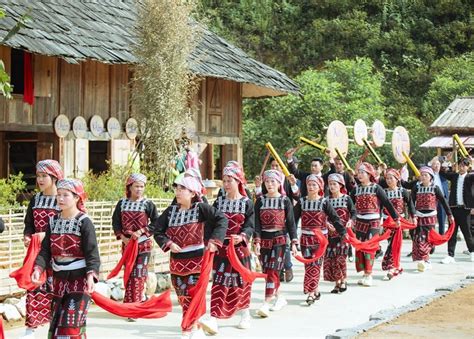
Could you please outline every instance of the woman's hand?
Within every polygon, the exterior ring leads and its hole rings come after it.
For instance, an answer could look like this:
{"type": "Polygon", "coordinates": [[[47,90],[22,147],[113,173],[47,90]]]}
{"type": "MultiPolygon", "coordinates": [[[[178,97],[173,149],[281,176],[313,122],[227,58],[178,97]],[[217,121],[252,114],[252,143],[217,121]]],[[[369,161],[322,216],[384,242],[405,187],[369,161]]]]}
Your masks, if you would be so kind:
{"type": "Polygon", "coordinates": [[[212,242],[209,242],[207,246],[207,248],[211,253],[216,252],[218,248],[216,244],[212,242]]]}
{"type": "Polygon", "coordinates": [[[134,232],[133,232],[131,236],[131,238],[136,239],[141,238],[139,237],[143,234],[142,230],[138,230],[134,232]]]}
{"type": "Polygon", "coordinates": [[[234,245],[236,245],[242,242],[243,240],[243,236],[241,235],[234,235],[236,234],[231,235],[232,239],[233,237],[234,245]]]}
{"type": "Polygon", "coordinates": [[[86,289],[87,287],[86,292],[90,294],[91,294],[95,291],[95,287],[94,276],[92,274],[88,274],[87,276],[86,289]]]}
{"type": "Polygon", "coordinates": [[[35,269],[32,274],[31,277],[31,279],[32,283],[38,286],[41,285],[40,276],[41,278],[41,273],[40,271],[35,269]]]}
{"type": "Polygon", "coordinates": [[[25,235],[23,239],[24,245],[27,249],[28,248],[31,242],[31,236],[27,235],[25,235]]]}
{"type": "Polygon", "coordinates": [[[260,256],[260,251],[261,247],[260,243],[256,243],[258,244],[255,244],[255,254],[258,256],[260,256]]]}
{"type": "Polygon", "coordinates": [[[175,243],[172,243],[170,246],[170,251],[174,253],[178,253],[182,251],[180,250],[182,250],[180,246],[175,243]]]}
{"type": "Polygon", "coordinates": [[[291,251],[293,256],[296,256],[298,253],[297,245],[294,242],[291,246],[291,251]]]}
{"type": "Polygon", "coordinates": [[[121,240],[125,246],[128,245],[129,239],[130,238],[128,238],[123,235],[121,235],[121,240]]]}

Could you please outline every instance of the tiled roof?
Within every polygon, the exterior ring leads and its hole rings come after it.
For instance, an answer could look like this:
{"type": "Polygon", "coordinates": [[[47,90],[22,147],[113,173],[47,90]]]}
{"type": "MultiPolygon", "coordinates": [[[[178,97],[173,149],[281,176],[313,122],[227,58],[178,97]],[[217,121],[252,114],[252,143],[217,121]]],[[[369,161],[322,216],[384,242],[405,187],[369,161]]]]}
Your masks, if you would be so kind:
{"type": "MultiPolygon", "coordinates": [[[[10,47],[27,50],[33,53],[60,57],[71,63],[75,63],[89,59],[112,64],[126,63],[133,64],[136,60],[132,52],[132,47],[136,42],[133,28],[136,20],[136,1],[128,0],[121,1],[117,0],[100,1],[84,0],[0,0],[0,7],[6,11],[6,17],[0,20],[0,35],[2,39],[16,23],[22,15],[28,12],[32,20],[27,22],[26,26],[4,44],[10,47]]],[[[299,89],[296,83],[283,73],[253,59],[240,49],[232,45],[204,27],[202,39],[189,59],[190,71],[201,76],[220,78],[244,83],[243,96],[265,96],[282,95],[288,93],[298,93],[299,89]]]]}
{"type": "Polygon", "coordinates": [[[474,134],[474,97],[459,97],[454,100],[446,109],[430,126],[430,130],[431,130],[443,133],[462,133],[468,132],[474,134]]]}

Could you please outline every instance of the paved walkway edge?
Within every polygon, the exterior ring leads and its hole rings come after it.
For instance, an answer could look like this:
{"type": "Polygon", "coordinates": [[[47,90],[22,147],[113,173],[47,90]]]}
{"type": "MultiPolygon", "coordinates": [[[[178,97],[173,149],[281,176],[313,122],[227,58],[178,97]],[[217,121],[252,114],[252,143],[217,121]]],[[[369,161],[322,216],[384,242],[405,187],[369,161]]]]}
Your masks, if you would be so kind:
{"type": "Polygon", "coordinates": [[[463,288],[471,284],[474,284],[474,275],[469,275],[457,283],[449,285],[444,287],[436,288],[434,293],[416,298],[409,304],[396,308],[383,310],[369,316],[369,321],[352,328],[338,329],[335,333],[326,335],[326,339],[347,339],[354,338],[359,334],[365,332],[374,327],[391,321],[406,313],[414,311],[423,307],[438,299],[463,288]]]}

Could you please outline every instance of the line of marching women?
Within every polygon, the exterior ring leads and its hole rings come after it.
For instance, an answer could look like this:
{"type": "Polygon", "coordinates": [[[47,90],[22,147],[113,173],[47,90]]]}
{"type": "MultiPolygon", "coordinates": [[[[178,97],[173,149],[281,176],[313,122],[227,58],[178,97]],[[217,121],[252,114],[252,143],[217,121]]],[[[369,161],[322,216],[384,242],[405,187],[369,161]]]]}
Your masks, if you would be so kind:
{"type": "Polygon", "coordinates": [[[247,190],[244,172],[240,164],[234,161],[227,162],[222,174],[224,192],[210,205],[203,196],[204,189],[199,170],[189,169],[174,181],[175,199],[160,215],[155,206],[144,194],[147,178],[141,173],[130,174],[125,183],[125,197],[118,201],[112,217],[112,226],[117,239],[122,241],[123,257],[107,278],[117,275],[124,265],[125,296],[123,304],[103,301],[94,291],[99,276],[100,260],[94,225],[84,208],[86,196],[82,182],[76,179],[64,179],[60,164],[53,160],[43,160],[37,164],[37,183],[40,191],[31,199],[25,220],[24,241],[29,250],[37,247],[33,260],[25,260],[24,267],[30,267],[28,282],[13,271],[20,286],[28,286],[26,332],[23,338],[33,338],[35,327],[50,322],[49,337],[67,339],[85,338],[87,313],[92,300],[105,309],[130,320],[164,316],[171,308],[168,294],[147,299],[144,292],[153,238],[162,250],[170,253],[171,282],[182,310],[182,338],[200,338],[206,332],[212,335],[219,332],[219,320],[239,315],[237,327],[244,330],[251,327],[250,307],[252,283],[256,278],[265,278],[264,302],[256,310],[256,316],[266,318],[288,305],[280,287],[280,274],[284,266],[287,245],[294,258],[304,264],[303,292],[306,296],[305,304],[312,305],[321,299],[319,284],[322,275],[324,280],[334,283],[331,293],[340,294],[347,290],[347,259],[350,248],[355,247],[355,268],[363,274],[357,284],[368,287],[373,284],[372,271],[381,240],[389,240],[382,262],[382,269],[387,272],[384,280],[390,280],[404,272],[400,262],[403,229],[412,229],[413,258],[420,273],[431,267],[429,257],[432,247],[446,242],[453,234],[454,224],[444,236],[434,232],[437,203],[443,206],[452,225],[454,220],[451,210],[439,188],[433,184],[434,174],[430,167],[421,167],[419,180],[405,183],[396,169],[384,169],[380,174],[369,162],[358,162],[355,173],[347,174],[339,164],[337,169],[323,175],[320,170],[299,177],[304,190],[300,190],[294,175],[284,175],[279,167],[264,171],[262,179],[264,188],[254,203],[247,190]],[[252,272],[252,249],[259,260],[262,273],[252,272]],[[210,310],[206,312],[206,290],[210,279],[210,310]],[[291,191],[292,198],[288,197],[284,185],[291,191]],[[411,193],[403,186],[411,188],[411,193]]]}

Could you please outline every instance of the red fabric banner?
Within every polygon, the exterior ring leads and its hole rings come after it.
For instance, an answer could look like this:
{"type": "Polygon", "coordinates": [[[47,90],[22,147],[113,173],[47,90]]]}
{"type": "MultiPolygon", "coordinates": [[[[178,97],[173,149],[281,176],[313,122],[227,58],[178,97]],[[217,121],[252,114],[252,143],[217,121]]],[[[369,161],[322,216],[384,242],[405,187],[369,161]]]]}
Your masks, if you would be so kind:
{"type": "Polygon", "coordinates": [[[317,250],[314,254],[312,258],[303,258],[302,256],[298,255],[294,256],[297,260],[301,262],[301,263],[308,264],[312,263],[316,261],[324,255],[327,247],[328,245],[328,239],[324,236],[320,230],[315,230],[314,232],[317,239],[318,239],[319,245],[318,249],[317,250]]]}
{"type": "Polygon", "coordinates": [[[266,278],[267,276],[266,274],[252,271],[245,267],[241,262],[237,256],[234,245],[234,239],[230,238],[229,244],[227,248],[227,253],[229,261],[233,269],[235,269],[241,276],[244,281],[248,283],[252,283],[257,278],[266,278]]]}
{"type": "Polygon", "coordinates": [[[355,249],[359,251],[368,253],[372,253],[376,252],[379,247],[379,242],[387,239],[390,237],[391,231],[387,230],[382,236],[378,235],[373,236],[370,240],[364,241],[363,242],[357,239],[354,233],[351,228],[347,228],[347,242],[351,244],[355,249]]]}
{"type": "Polygon", "coordinates": [[[125,266],[123,279],[124,281],[124,285],[126,288],[129,277],[134,266],[138,253],[138,240],[131,237],[124,251],[120,260],[117,264],[108,275],[106,279],[110,279],[118,275],[122,268],[122,266],[125,266]]]}
{"type": "Polygon", "coordinates": [[[428,242],[432,244],[434,246],[438,246],[443,244],[449,240],[453,234],[454,232],[455,224],[454,222],[450,223],[450,224],[448,229],[444,235],[440,235],[434,228],[434,227],[430,229],[428,236],[428,242]]]}
{"type": "Polygon", "coordinates": [[[393,236],[392,245],[392,256],[394,265],[396,269],[400,268],[401,251],[403,238],[403,231],[401,227],[399,227],[395,229],[391,232],[394,232],[393,236]]]}
{"type": "Polygon", "coordinates": [[[190,328],[200,317],[206,313],[206,293],[210,275],[213,265],[214,252],[205,251],[202,262],[201,271],[197,284],[189,289],[189,294],[193,297],[186,313],[183,317],[181,325],[181,328],[190,328]]]}
{"type": "MultiPolygon", "coordinates": [[[[10,273],[8,276],[16,280],[19,287],[30,291],[39,287],[32,283],[31,278],[36,258],[41,250],[41,240],[39,234],[33,234],[23,262],[23,266],[20,268],[10,273]]],[[[40,278],[41,282],[41,286],[46,280],[46,271],[43,271],[40,278]]]]}
{"type": "MultiPolygon", "coordinates": [[[[391,216],[388,216],[384,221],[382,226],[385,228],[395,229],[398,228],[398,227],[395,222],[391,216]]],[[[416,224],[412,223],[405,219],[401,217],[400,218],[400,227],[403,229],[412,229],[416,228],[416,224]]]]}
{"type": "Polygon", "coordinates": [[[3,325],[3,317],[0,317],[0,339],[5,339],[3,325]]]}
{"type": "Polygon", "coordinates": [[[29,52],[24,52],[24,88],[23,101],[29,104],[29,105],[33,105],[34,101],[34,92],[33,71],[32,56],[29,52]]]}
{"type": "Polygon", "coordinates": [[[160,318],[166,316],[168,312],[171,312],[172,308],[172,304],[170,296],[170,289],[157,296],[152,296],[151,298],[144,302],[125,303],[117,302],[102,295],[96,292],[91,293],[91,297],[95,303],[97,305],[108,312],[121,317],[130,318],[160,318]]]}

